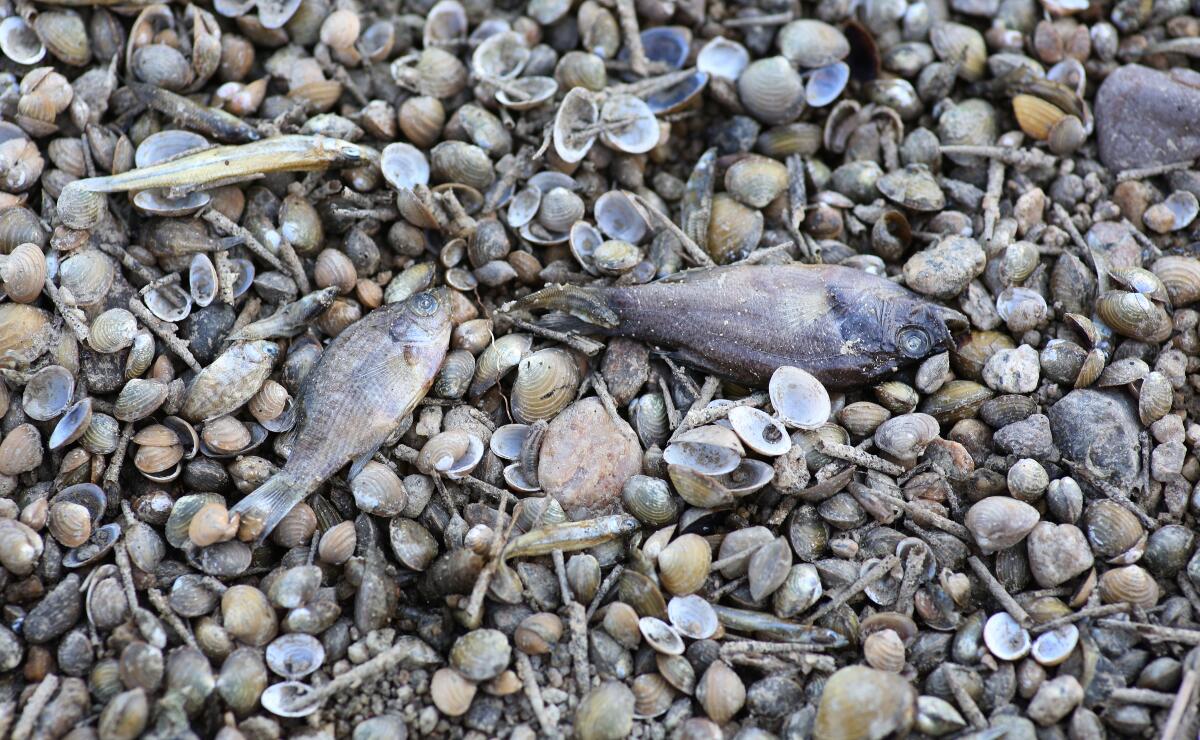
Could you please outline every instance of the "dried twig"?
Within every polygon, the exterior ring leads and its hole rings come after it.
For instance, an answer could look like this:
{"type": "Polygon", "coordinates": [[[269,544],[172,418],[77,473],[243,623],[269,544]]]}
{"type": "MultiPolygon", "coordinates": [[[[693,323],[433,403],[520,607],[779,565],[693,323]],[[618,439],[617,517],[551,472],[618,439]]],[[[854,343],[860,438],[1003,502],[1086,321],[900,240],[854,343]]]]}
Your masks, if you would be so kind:
{"type": "Polygon", "coordinates": [[[557,729],[547,713],[535,672],[528,655],[520,651],[516,651],[516,665],[518,677],[522,680],[524,690],[533,712],[544,734],[552,737],[558,735],[557,729]]]}
{"type": "Polygon", "coordinates": [[[687,256],[696,264],[703,266],[714,266],[714,262],[704,250],[698,245],[678,226],[666,215],[640,195],[630,193],[629,197],[647,213],[651,220],[656,222],[662,227],[667,229],[679,242],[687,256]]]}
{"type": "Polygon", "coordinates": [[[59,315],[61,315],[71,329],[77,340],[81,343],[87,343],[90,334],[85,315],[81,310],[63,296],[51,277],[46,277],[44,287],[45,292],[55,306],[59,315]]]}
{"type": "Polygon", "coordinates": [[[167,323],[154,316],[138,298],[135,296],[130,298],[128,306],[131,312],[162,340],[169,350],[177,356],[195,372],[200,372],[202,367],[188,348],[187,343],[178,338],[176,334],[177,328],[174,324],[167,323]]]}
{"type": "Polygon", "coordinates": [[[1064,459],[1063,462],[1070,468],[1073,474],[1134,514],[1145,527],[1152,531],[1157,529],[1159,525],[1156,519],[1149,516],[1120,489],[1108,481],[1093,474],[1086,464],[1064,459]]]}
{"type": "Polygon", "coordinates": [[[705,378],[704,384],[699,393],[694,399],[688,411],[668,441],[669,443],[675,440],[681,434],[688,430],[703,425],[698,420],[708,404],[714,398],[716,393],[720,388],[720,379],[710,375],[705,378]]]}
{"type": "Polygon", "coordinates": [[[283,264],[277,256],[254,237],[252,233],[237,224],[215,209],[209,207],[200,216],[218,231],[226,236],[235,236],[241,238],[245,246],[257,257],[264,261],[276,270],[284,270],[283,264]]]}
{"type": "Polygon", "coordinates": [[[889,555],[877,563],[866,572],[862,574],[856,581],[834,593],[829,601],[805,620],[804,624],[811,625],[827,614],[838,608],[872,584],[888,575],[900,562],[899,558],[894,555],[889,555]]]}
{"type": "Polygon", "coordinates": [[[1194,646],[1200,646],[1200,630],[1169,627],[1140,622],[1130,622],[1113,619],[1102,619],[1097,621],[1097,625],[1104,628],[1138,632],[1143,637],[1151,641],[1171,642],[1194,646]]]}
{"type": "Polygon", "coordinates": [[[617,563],[601,583],[586,612],[586,618],[589,622],[611,589],[617,582],[624,569],[623,565],[617,563]]]}
{"type": "Polygon", "coordinates": [[[1127,603],[1123,603],[1101,605],[1082,609],[1034,626],[1030,627],[1030,632],[1036,635],[1051,631],[1072,623],[1086,619],[1104,617],[1128,612],[1131,605],[1127,603]]]}
{"type": "Polygon", "coordinates": [[[1200,686],[1200,648],[1192,650],[1184,660],[1184,674],[1172,704],[1170,713],[1163,729],[1163,740],[1183,740],[1185,728],[1190,725],[1190,721],[1185,722],[1185,717],[1190,713],[1193,719],[1197,708],[1197,691],[1200,686]]]}
{"type": "Polygon", "coordinates": [[[984,729],[987,725],[987,720],[970,695],[962,678],[958,672],[965,669],[958,666],[948,665],[945,674],[952,693],[963,714],[975,729],[984,729]]]}
{"type": "Polygon", "coordinates": [[[189,647],[200,649],[193,634],[187,625],[171,608],[163,594],[157,589],[152,588],[147,591],[149,600],[162,618],[189,647]]]}
{"type": "Polygon", "coordinates": [[[1116,688],[1108,696],[1108,701],[1128,703],[1167,708],[1172,707],[1176,698],[1175,694],[1140,688],[1116,688]]]}
{"type": "Polygon", "coordinates": [[[37,721],[59,687],[59,678],[54,674],[47,674],[27,701],[19,719],[14,727],[10,736],[11,740],[26,740],[31,737],[37,721]]]}
{"type": "Polygon", "coordinates": [[[617,13],[623,39],[630,54],[629,59],[631,72],[642,78],[649,73],[649,61],[642,43],[635,5],[633,0],[616,0],[617,13]]]}
{"type": "MultiPolygon", "coordinates": [[[[504,547],[507,543],[516,524],[516,517],[510,517],[509,523],[502,535],[497,534],[492,540],[489,556],[489,561],[479,574],[474,585],[465,610],[466,620],[469,624],[479,625],[482,617],[481,611],[485,596],[492,578],[503,561],[501,555],[504,547]]],[[[508,503],[508,492],[505,488],[501,497],[498,507],[498,516],[503,516],[508,503]]]]}
{"type": "Polygon", "coordinates": [[[831,457],[892,476],[898,476],[905,472],[903,468],[882,458],[849,445],[841,444],[821,439],[821,451],[831,457]]]}
{"type": "Polygon", "coordinates": [[[538,325],[510,315],[507,318],[517,327],[532,334],[564,344],[588,356],[594,356],[604,349],[604,344],[592,339],[572,333],[561,332],[538,325]]]}
{"type": "Polygon", "coordinates": [[[1023,627],[1027,628],[1031,625],[1032,621],[1029,615],[996,578],[982,561],[976,556],[968,557],[968,563],[977,576],[982,580],[988,591],[1014,619],[1023,627]]]}
{"type": "Polygon", "coordinates": [[[1175,171],[1188,169],[1192,167],[1195,161],[1194,159],[1180,161],[1137,168],[1132,168],[1120,171],[1115,179],[1119,183],[1131,180],[1143,179],[1169,173],[1175,171]]]}

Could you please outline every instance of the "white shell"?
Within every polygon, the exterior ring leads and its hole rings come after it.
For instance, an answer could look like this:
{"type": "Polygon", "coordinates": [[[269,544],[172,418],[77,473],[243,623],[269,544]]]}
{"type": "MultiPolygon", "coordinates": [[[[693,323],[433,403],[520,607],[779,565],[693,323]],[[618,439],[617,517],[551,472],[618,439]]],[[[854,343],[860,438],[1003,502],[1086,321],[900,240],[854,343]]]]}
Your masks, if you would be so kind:
{"type": "Polygon", "coordinates": [[[769,394],[773,407],[784,423],[792,427],[811,430],[819,427],[830,419],[832,411],[832,404],[829,394],[820,381],[806,371],[794,366],[781,366],[773,374],[769,382],[769,394]]]}
{"type": "Polygon", "coordinates": [[[1031,654],[1035,661],[1044,666],[1056,666],[1066,661],[1078,644],[1079,638],[1079,631],[1075,624],[1067,624],[1054,630],[1044,633],[1037,638],[1032,645],[1031,654]]]}
{"type": "Polygon", "coordinates": [[[719,620],[715,610],[709,602],[699,595],[674,596],[667,605],[668,616],[673,627],[684,636],[694,639],[707,639],[716,634],[720,626],[719,620]]]}
{"type": "Polygon", "coordinates": [[[193,257],[189,267],[189,286],[192,299],[198,306],[205,307],[210,305],[215,298],[218,291],[219,283],[218,275],[212,261],[206,254],[198,253],[193,257]]]}
{"type": "Polygon", "coordinates": [[[722,37],[716,37],[707,43],[698,54],[696,60],[697,69],[713,77],[719,77],[732,81],[736,81],[744,69],[749,65],[750,59],[749,53],[745,47],[739,43],[722,37]]]}
{"type": "Polygon", "coordinates": [[[640,618],[638,624],[639,630],[649,645],[659,653],[670,655],[681,655],[684,651],[685,646],[682,637],[671,625],[655,617],[646,616],[640,618]]]}
{"type": "Polygon", "coordinates": [[[774,457],[786,454],[791,449],[792,443],[786,428],[780,422],[761,410],[747,406],[737,406],[728,411],[728,422],[748,448],[762,455],[774,457]]]}
{"type": "Polygon", "coordinates": [[[260,700],[263,707],[273,714],[283,717],[302,717],[314,713],[320,706],[322,702],[314,701],[310,703],[302,704],[309,695],[315,692],[315,689],[307,684],[297,681],[285,681],[268,687],[261,695],[260,700]],[[293,709],[297,705],[301,705],[301,709],[293,709]]]}
{"type": "Polygon", "coordinates": [[[397,142],[386,146],[380,156],[380,169],[384,177],[391,186],[398,190],[410,190],[418,185],[427,185],[430,178],[430,166],[424,154],[418,149],[410,144],[397,142]]]}
{"type": "Polygon", "coordinates": [[[601,195],[594,204],[593,211],[597,227],[605,236],[635,244],[640,243],[647,233],[648,225],[640,210],[624,192],[613,190],[601,195]]]}
{"type": "Polygon", "coordinates": [[[986,622],[983,632],[984,642],[989,651],[997,658],[1008,661],[1016,661],[1028,654],[1031,648],[1031,640],[1029,632],[1025,629],[1010,615],[1006,612],[998,612],[990,617],[986,622]]]}
{"type": "Polygon", "coordinates": [[[288,633],[277,638],[266,647],[265,655],[267,664],[273,672],[288,679],[296,680],[315,672],[325,662],[325,650],[321,642],[311,635],[300,633],[288,633]]]}

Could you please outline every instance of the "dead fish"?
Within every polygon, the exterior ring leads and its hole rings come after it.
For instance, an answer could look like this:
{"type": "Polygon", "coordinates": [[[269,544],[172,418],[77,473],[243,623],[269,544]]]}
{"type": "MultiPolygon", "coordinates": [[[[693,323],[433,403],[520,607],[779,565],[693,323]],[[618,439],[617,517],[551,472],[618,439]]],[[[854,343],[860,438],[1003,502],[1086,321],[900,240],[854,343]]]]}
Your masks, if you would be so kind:
{"type": "Polygon", "coordinates": [[[340,333],[331,343],[312,372],[306,378],[298,395],[299,417],[294,445],[283,469],[233,508],[242,518],[240,538],[262,540],[292,508],[318,488],[348,462],[366,463],[427,392],[448,350],[451,329],[448,294],[441,290],[420,293],[402,302],[388,304],[372,312],[340,333]]]}
{"type": "Polygon", "coordinates": [[[590,548],[636,530],[640,524],[635,518],[625,515],[611,515],[592,519],[555,523],[536,528],[513,539],[504,550],[503,558],[530,557],[548,554],[556,550],[567,552],[590,548]]]}
{"type": "Polygon", "coordinates": [[[690,270],[644,285],[621,287],[551,286],[505,306],[503,310],[551,309],[566,312],[568,317],[546,317],[559,328],[629,337],[665,348],[684,364],[733,380],[762,386],[782,364],[803,367],[831,388],[846,388],[871,382],[906,364],[950,346],[952,331],[966,330],[968,323],[963,314],[930,302],[888,280],[840,265],[779,265],[742,265],[690,270]]]}
{"type": "Polygon", "coordinates": [[[713,606],[722,625],[734,631],[750,633],[762,639],[796,643],[806,643],[832,648],[844,647],[847,643],[846,637],[831,629],[800,624],[766,613],[717,605],[713,606]]]}
{"type": "Polygon", "coordinates": [[[339,287],[332,286],[308,294],[284,306],[270,316],[247,325],[227,339],[232,342],[272,338],[281,338],[294,336],[305,329],[308,322],[328,309],[339,292],[339,287]]]}

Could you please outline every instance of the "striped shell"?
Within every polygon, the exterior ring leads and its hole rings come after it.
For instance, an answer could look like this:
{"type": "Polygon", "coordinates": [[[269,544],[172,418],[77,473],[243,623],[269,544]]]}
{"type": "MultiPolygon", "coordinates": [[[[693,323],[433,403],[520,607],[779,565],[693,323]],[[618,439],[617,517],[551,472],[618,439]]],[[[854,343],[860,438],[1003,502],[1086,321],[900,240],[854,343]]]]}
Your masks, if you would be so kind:
{"type": "Polygon", "coordinates": [[[406,490],[400,478],[390,467],[376,461],[369,461],[351,481],[351,490],[358,508],[366,513],[386,517],[394,517],[401,513],[407,504],[408,499],[406,490]]]}
{"type": "Polygon", "coordinates": [[[1145,609],[1150,609],[1158,602],[1160,591],[1155,579],[1142,567],[1135,565],[1130,565],[1106,571],[1100,578],[1098,585],[1100,595],[1103,603],[1114,603],[1127,602],[1145,609]]]}
{"type": "Polygon", "coordinates": [[[122,421],[137,421],[151,415],[166,401],[168,394],[168,385],[155,380],[136,378],[127,382],[119,394],[113,406],[113,413],[116,418],[122,421]]]}
{"type": "Polygon", "coordinates": [[[36,244],[26,243],[17,246],[0,265],[0,280],[3,280],[5,290],[10,298],[19,303],[32,303],[40,294],[45,283],[47,269],[45,255],[36,244]]]}
{"type": "Polygon", "coordinates": [[[581,380],[579,368],[573,356],[566,350],[559,348],[547,348],[529,355],[520,361],[511,396],[512,412],[516,421],[529,424],[539,420],[548,420],[555,416],[573,400],[581,380]]]}
{"type": "Polygon", "coordinates": [[[1177,308],[1189,305],[1200,299],[1200,260],[1193,257],[1174,255],[1168,255],[1160,258],[1153,263],[1150,270],[1161,280],[1169,295],[1173,306],[1177,308]]]}
{"type": "Polygon", "coordinates": [[[114,308],[101,313],[92,323],[89,334],[89,343],[94,350],[101,353],[115,353],[131,345],[138,331],[137,319],[128,310],[120,308],[114,308]]]}
{"type": "Polygon", "coordinates": [[[249,401],[247,407],[251,414],[260,422],[273,420],[283,413],[291,397],[286,388],[276,381],[267,379],[259,390],[249,401]]]}
{"type": "Polygon", "coordinates": [[[14,476],[35,469],[42,463],[43,455],[41,436],[37,428],[27,422],[12,429],[0,442],[0,475],[14,476]]]}
{"type": "Polygon", "coordinates": [[[477,359],[474,377],[469,389],[470,398],[477,398],[494,385],[510,370],[518,365],[525,356],[529,354],[532,344],[532,337],[525,334],[508,334],[497,339],[485,348],[477,359]]]}

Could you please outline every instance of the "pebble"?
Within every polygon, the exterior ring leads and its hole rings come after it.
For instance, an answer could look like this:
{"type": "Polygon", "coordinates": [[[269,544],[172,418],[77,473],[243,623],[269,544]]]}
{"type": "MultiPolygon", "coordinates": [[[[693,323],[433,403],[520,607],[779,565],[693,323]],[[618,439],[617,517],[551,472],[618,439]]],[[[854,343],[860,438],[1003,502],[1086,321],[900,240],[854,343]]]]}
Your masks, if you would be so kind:
{"type": "Polygon", "coordinates": [[[997,351],[989,358],[982,371],[985,383],[992,389],[1002,393],[1028,394],[1036,390],[1038,384],[1040,363],[1037,351],[1028,345],[1022,345],[1014,349],[1002,349],[997,351]]]}
{"type": "Polygon", "coordinates": [[[919,293],[943,299],[950,299],[962,292],[973,279],[982,273],[986,263],[986,255],[975,240],[965,237],[953,235],[945,238],[934,246],[916,253],[910,257],[902,269],[906,286],[919,293]]]}
{"type": "Polygon", "coordinates": [[[1132,400],[1124,392],[1078,389],[1069,393],[1051,407],[1048,416],[1055,444],[1065,458],[1087,465],[1091,473],[1128,490],[1138,479],[1141,471],[1139,433],[1142,427],[1132,400]]]}
{"type": "Polygon", "coordinates": [[[1092,567],[1094,560],[1091,549],[1084,533],[1075,525],[1067,523],[1057,525],[1043,520],[1037,524],[1029,534],[1027,540],[1028,559],[1031,571],[1038,584],[1044,588],[1055,588],[1092,567]]]}
{"type": "Polygon", "coordinates": [[[619,499],[625,481],[641,471],[641,448],[637,437],[627,425],[616,426],[597,397],[588,397],[569,406],[549,424],[539,457],[539,479],[546,493],[556,497],[571,518],[583,518],[611,508],[619,499]]]}
{"type": "Polygon", "coordinates": [[[1105,165],[1114,171],[1160,165],[1200,157],[1200,132],[1194,124],[1200,115],[1200,78],[1192,71],[1164,72],[1137,65],[1125,65],[1109,74],[1095,96],[1094,110],[1100,158],[1105,165]],[[1154,131],[1154,136],[1147,136],[1146,131],[1154,131]]]}
{"type": "MultiPolygon", "coordinates": [[[[998,119],[994,107],[983,99],[968,99],[956,105],[949,105],[938,119],[938,136],[942,145],[967,145],[986,146],[994,143],[997,135],[996,123],[998,119]]],[[[968,155],[955,154],[947,156],[953,161],[964,165],[979,161],[977,157],[968,155]]]]}
{"type": "Polygon", "coordinates": [[[1185,439],[1185,433],[1182,418],[1173,414],[1169,414],[1150,425],[1150,430],[1156,441],[1160,443],[1173,442],[1183,442],[1185,439]]]}
{"type": "Polygon", "coordinates": [[[1034,414],[1025,419],[1006,425],[995,432],[993,440],[1001,450],[1018,456],[1039,459],[1053,459],[1057,457],[1049,419],[1045,414],[1034,414]]]}
{"type": "Polygon", "coordinates": [[[1166,482],[1178,476],[1182,471],[1187,451],[1185,445],[1178,441],[1162,443],[1155,447],[1151,455],[1151,476],[1155,481],[1166,482]]]}
{"type": "Polygon", "coordinates": [[[1029,717],[1042,726],[1050,726],[1062,719],[1076,707],[1083,699],[1083,690],[1076,678],[1071,675],[1064,675],[1043,683],[1028,706],[1027,713],[1029,717]]]}

